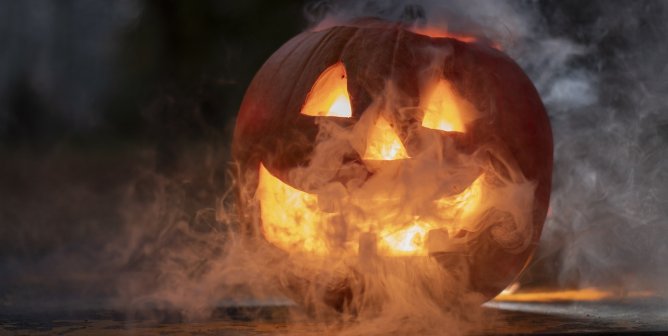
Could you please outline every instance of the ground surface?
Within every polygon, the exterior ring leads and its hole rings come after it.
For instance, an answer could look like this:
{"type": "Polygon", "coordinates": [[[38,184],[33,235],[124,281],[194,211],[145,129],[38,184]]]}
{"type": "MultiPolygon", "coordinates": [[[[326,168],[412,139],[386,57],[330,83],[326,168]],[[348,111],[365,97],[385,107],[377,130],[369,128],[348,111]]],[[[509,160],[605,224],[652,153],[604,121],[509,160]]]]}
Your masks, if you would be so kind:
{"type": "MultiPolygon", "coordinates": [[[[63,313],[19,314],[4,313],[0,320],[0,335],[195,335],[319,335],[336,334],[337,329],[315,322],[288,322],[288,307],[276,306],[272,307],[219,308],[210,320],[199,322],[183,322],[178,315],[161,312],[158,320],[151,314],[131,316],[110,310],[93,310],[63,313]]],[[[595,334],[600,335],[626,333],[630,334],[659,335],[668,334],[668,311],[665,300],[646,299],[614,300],[591,302],[551,302],[547,303],[525,302],[492,302],[486,305],[487,315],[495,316],[494,321],[474,334],[483,335],[536,334],[595,334]]]]}

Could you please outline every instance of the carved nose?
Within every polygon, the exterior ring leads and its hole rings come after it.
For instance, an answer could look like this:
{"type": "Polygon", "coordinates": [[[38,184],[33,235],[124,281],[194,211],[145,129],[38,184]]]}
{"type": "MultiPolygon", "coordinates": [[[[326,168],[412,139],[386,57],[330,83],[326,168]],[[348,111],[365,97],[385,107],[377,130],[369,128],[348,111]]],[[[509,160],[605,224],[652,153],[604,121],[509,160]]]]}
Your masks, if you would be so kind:
{"type": "Polygon", "coordinates": [[[380,116],[369,130],[366,142],[366,148],[363,157],[364,160],[380,160],[389,161],[410,158],[404,146],[399,137],[389,122],[384,117],[380,116]]]}

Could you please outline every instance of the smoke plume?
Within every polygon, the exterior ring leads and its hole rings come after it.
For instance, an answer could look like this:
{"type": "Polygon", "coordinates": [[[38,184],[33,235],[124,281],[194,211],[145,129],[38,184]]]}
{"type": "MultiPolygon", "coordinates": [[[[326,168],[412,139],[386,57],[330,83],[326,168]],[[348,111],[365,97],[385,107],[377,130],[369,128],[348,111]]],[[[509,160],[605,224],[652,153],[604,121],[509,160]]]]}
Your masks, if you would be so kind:
{"type": "MultiPolygon", "coordinates": [[[[395,274],[375,283],[372,277],[346,278],[352,291],[363,283],[369,296],[353,311],[333,313],[328,306],[300,308],[283,289],[302,271],[264,244],[253,245],[241,233],[232,177],[221,183],[221,170],[228,170],[229,146],[216,134],[216,142],[201,144],[189,132],[178,146],[140,146],[132,150],[106,148],[76,152],[63,145],[46,152],[14,154],[5,142],[0,151],[14,155],[8,164],[0,164],[1,201],[0,311],[94,307],[113,307],[130,312],[174,310],[182,319],[206,319],[218,305],[291,305],[293,320],[316,316],[332,331],[355,335],[377,332],[461,334],[476,328],[486,319],[479,306],[482,299],[453,287],[441,290],[428,284],[456,283],[444,276],[439,278],[430,263],[414,265],[433,278],[415,279],[405,264],[375,265],[365,270],[379,275],[395,274]],[[373,306],[374,300],[391,304],[373,306]]],[[[395,1],[309,1],[303,9],[311,30],[318,31],[358,17],[374,17],[474,36],[493,42],[519,63],[538,89],[549,114],[555,140],[553,190],[549,213],[537,254],[519,281],[521,287],[602,287],[622,292],[639,289],[665,294],[668,277],[668,105],[665,98],[668,94],[667,5],[661,1],[536,2],[532,1],[395,1]]],[[[28,76],[39,90],[47,91],[47,103],[58,102],[76,127],[91,127],[102,120],[101,113],[86,114],[93,104],[87,99],[108,87],[108,82],[51,73],[74,82],[75,92],[65,90],[51,77],[28,76]]],[[[200,105],[187,103],[169,94],[143,110],[143,116],[152,121],[207,113],[200,105]],[[155,109],[179,112],[155,114],[155,109]]],[[[27,58],[0,51],[0,79],[16,78],[15,68],[31,74],[32,64],[55,69],[70,69],[47,56],[25,66],[10,68],[5,64],[25,64],[27,58]]],[[[122,23],[96,25],[104,36],[136,15],[137,6],[118,8],[122,23]]],[[[10,115],[0,110],[0,134],[9,139],[10,115]]],[[[307,190],[319,181],[309,180],[309,170],[292,177],[307,190]]],[[[85,73],[104,76],[110,68],[88,64],[85,73]]],[[[0,81],[0,104],[8,105],[8,81],[0,81]]],[[[309,286],[306,295],[319,295],[329,289],[309,286]]],[[[330,132],[327,144],[351,135],[330,132]]],[[[157,135],[168,142],[175,133],[170,131],[157,135]]],[[[334,157],[324,155],[319,163],[326,167],[334,157]]],[[[207,118],[185,119],[197,125],[207,118]]],[[[342,189],[332,187],[332,201],[342,189]]],[[[339,276],[337,267],[332,267],[331,279],[339,276]]],[[[235,112],[229,103],[223,113],[235,112]]],[[[518,191],[532,186],[518,183],[518,191]]],[[[31,35],[16,40],[32,41],[31,35]]]]}
{"type": "Polygon", "coordinates": [[[389,1],[313,2],[308,8],[309,17],[325,26],[339,18],[355,16],[375,16],[395,20],[412,20],[420,24],[435,25],[453,32],[470,31],[498,42],[503,50],[516,60],[533,80],[541,95],[550,115],[555,141],[555,167],[550,215],[544,229],[540,250],[523,280],[528,285],[549,284],[568,287],[615,286],[623,289],[648,288],[663,292],[666,266],[665,224],[666,174],[666,104],[663,98],[668,88],[663,80],[666,70],[663,58],[667,51],[660,41],[666,34],[666,7],[658,0],[626,6],[620,2],[592,2],[585,4],[548,2],[496,1],[389,1]]]}

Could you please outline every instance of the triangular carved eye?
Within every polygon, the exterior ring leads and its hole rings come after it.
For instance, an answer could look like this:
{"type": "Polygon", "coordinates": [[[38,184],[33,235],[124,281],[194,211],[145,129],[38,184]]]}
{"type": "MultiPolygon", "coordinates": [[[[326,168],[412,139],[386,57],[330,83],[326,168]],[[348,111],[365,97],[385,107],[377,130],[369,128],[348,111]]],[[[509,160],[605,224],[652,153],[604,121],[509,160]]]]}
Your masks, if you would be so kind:
{"type": "Polygon", "coordinates": [[[448,81],[441,79],[430,89],[422,100],[422,107],[424,110],[424,116],[422,122],[422,127],[450,132],[465,132],[465,122],[474,118],[475,109],[471,104],[456,93],[448,81]]]}
{"type": "Polygon", "coordinates": [[[306,101],[301,111],[301,114],[312,116],[344,117],[348,118],[352,116],[352,110],[347,85],[347,76],[344,64],[341,61],[325,69],[318,78],[307,96],[306,101]]]}

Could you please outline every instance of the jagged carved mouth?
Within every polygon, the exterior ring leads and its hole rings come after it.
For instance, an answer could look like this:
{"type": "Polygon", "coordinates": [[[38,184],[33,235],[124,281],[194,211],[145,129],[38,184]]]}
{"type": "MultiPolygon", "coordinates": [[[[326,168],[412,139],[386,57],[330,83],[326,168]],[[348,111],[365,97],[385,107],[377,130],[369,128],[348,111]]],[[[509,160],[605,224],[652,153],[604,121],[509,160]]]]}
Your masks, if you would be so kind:
{"type": "Polygon", "coordinates": [[[479,175],[463,190],[422,202],[410,202],[402,192],[375,192],[371,194],[362,187],[351,192],[341,189],[310,193],[297,189],[271,174],[262,163],[259,169],[259,183],[256,196],[260,206],[260,214],[264,235],[268,241],[287,251],[303,252],[316,255],[358,253],[363,240],[370,244],[382,255],[424,255],[452,248],[450,239],[457,231],[471,229],[486,201],[484,190],[484,175],[479,175]]]}

